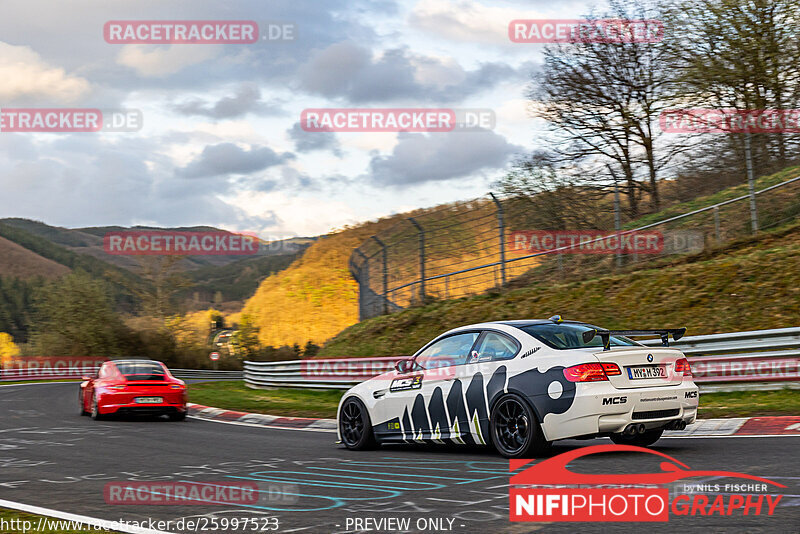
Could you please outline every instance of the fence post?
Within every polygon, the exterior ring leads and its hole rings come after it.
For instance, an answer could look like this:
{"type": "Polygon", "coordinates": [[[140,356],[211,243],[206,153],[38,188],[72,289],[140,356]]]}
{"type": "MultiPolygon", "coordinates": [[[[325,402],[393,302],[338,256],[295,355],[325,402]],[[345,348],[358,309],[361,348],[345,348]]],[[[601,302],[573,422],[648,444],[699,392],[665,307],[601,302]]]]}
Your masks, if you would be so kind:
{"type": "Polygon", "coordinates": [[[367,256],[359,249],[355,249],[353,254],[358,254],[364,260],[359,268],[351,256],[351,271],[356,278],[359,288],[359,321],[370,318],[367,308],[367,302],[369,287],[369,269],[367,256]]]}
{"type": "Polygon", "coordinates": [[[409,217],[408,219],[415,227],[418,231],[419,237],[419,258],[420,280],[420,304],[424,303],[426,299],[425,281],[426,277],[425,270],[425,232],[423,228],[413,217],[409,217]]]}
{"type": "Polygon", "coordinates": [[[745,154],[747,177],[748,183],[751,220],[751,225],[753,234],[758,233],[758,221],[756,201],[754,186],[754,182],[752,158],[750,133],[745,133],[745,154]]]}
{"type": "Polygon", "coordinates": [[[499,241],[500,262],[501,280],[501,285],[505,286],[507,281],[506,274],[505,241],[505,234],[504,213],[502,205],[493,193],[489,193],[495,205],[497,210],[499,241]]]}
{"type": "Polygon", "coordinates": [[[713,213],[714,217],[715,235],[715,239],[718,245],[721,241],[720,228],[720,223],[719,206],[714,206],[713,213]]]}
{"type": "Polygon", "coordinates": [[[621,222],[620,203],[619,190],[616,178],[615,177],[614,184],[614,218],[615,230],[617,234],[616,237],[617,244],[616,261],[617,267],[622,267],[622,248],[619,233],[621,229],[621,222]]]}
{"type": "Polygon", "coordinates": [[[382,247],[382,287],[383,313],[388,315],[388,261],[387,248],[384,242],[381,241],[378,237],[373,235],[371,238],[382,247]]]}

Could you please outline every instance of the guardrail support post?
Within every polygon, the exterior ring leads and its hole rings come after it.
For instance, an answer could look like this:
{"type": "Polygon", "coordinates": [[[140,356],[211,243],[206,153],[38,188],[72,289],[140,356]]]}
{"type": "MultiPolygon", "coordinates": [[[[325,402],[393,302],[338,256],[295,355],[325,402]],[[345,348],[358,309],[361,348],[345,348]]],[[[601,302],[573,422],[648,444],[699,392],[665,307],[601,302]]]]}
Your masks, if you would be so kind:
{"type": "Polygon", "coordinates": [[[719,206],[714,206],[713,214],[714,216],[715,235],[715,239],[718,244],[721,242],[720,227],[720,223],[719,206]]]}
{"type": "Polygon", "coordinates": [[[489,193],[496,207],[497,212],[500,262],[501,281],[501,285],[505,286],[507,281],[506,274],[505,242],[505,234],[504,213],[502,205],[493,193],[489,193]]]}
{"type": "Polygon", "coordinates": [[[383,314],[388,314],[388,257],[387,248],[384,242],[383,242],[376,236],[372,236],[372,239],[382,247],[382,280],[383,314]]]}
{"type": "Polygon", "coordinates": [[[419,259],[420,281],[420,304],[424,303],[426,299],[426,291],[425,284],[426,280],[425,267],[425,232],[423,228],[413,217],[409,217],[408,219],[415,227],[418,231],[419,237],[419,259]]]}

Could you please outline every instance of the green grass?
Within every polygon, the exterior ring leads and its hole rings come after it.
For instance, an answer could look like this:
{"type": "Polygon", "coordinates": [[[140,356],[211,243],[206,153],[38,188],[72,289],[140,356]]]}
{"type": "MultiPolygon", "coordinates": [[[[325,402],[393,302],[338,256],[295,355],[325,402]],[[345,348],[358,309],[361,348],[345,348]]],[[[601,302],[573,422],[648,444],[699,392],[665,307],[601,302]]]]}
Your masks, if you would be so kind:
{"type": "Polygon", "coordinates": [[[33,532],[40,534],[97,534],[111,531],[105,530],[92,529],[84,525],[84,529],[54,528],[44,528],[48,524],[44,521],[49,521],[50,526],[57,527],[60,525],[68,525],[70,522],[54,518],[49,518],[8,509],[0,509],[0,517],[5,523],[1,532],[4,534],[29,534],[33,532]],[[41,529],[37,529],[40,520],[42,520],[41,529]],[[25,524],[26,521],[30,523],[25,524]]]}
{"type": "MultiPolygon", "coordinates": [[[[287,416],[335,418],[337,405],[344,391],[290,389],[257,390],[248,388],[241,381],[219,381],[205,383],[189,384],[189,398],[191,402],[229,410],[287,416]]],[[[800,390],[785,389],[774,391],[708,393],[701,395],[699,417],[705,418],[785,415],[800,415],[800,390]]]]}
{"type": "Polygon", "coordinates": [[[314,390],[283,388],[266,390],[247,388],[242,381],[217,381],[191,384],[188,390],[190,402],[229,410],[285,416],[319,418],[334,418],[339,401],[344,391],[339,390],[314,390]]]}
{"type": "MultiPolygon", "coordinates": [[[[642,226],[710,206],[748,194],[748,186],[746,182],[736,186],[730,187],[711,195],[696,198],[692,200],[674,205],[664,210],[640,217],[624,225],[624,229],[642,226]]],[[[758,191],[796,177],[800,174],[800,167],[794,166],[770,175],[760,177],[755,180],[754,187],[758,191]]]]}
{"type": "Polygon", "coordinates": [[[800,415],[800,390],[783,389],[774,391],[710,393],[701,395],[699,406],[699,418],[733,417],[792,415],[800,415]]]}

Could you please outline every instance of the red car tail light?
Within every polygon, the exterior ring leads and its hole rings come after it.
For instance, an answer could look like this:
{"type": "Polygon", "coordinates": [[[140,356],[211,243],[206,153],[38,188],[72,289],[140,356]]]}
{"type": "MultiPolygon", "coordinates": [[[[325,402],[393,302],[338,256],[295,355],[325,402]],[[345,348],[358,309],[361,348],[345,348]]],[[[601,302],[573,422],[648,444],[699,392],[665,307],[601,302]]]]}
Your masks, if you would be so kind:
{"type": "Polygon", "coordinates": [[[621,371],[619,367],[616,363],[606,362],[601,364],[604,371],[607,376],[616,376],[621,375],[621,371]]]}
{"type": "Polygon", "coordinates": [[[124,385],[111,385],[113,386],[108,386],[108,389],[115,390],[124,390],[126,386],[124,385]]]}
{"type": "Polygon", "coordinates": [[[177,390],[184,389],[185,387],[185,386],[177,384],[172,384],[171,386],[170,384],[170,389],[177,390]]]}
{"type": "Polygon", "coordinates": [[[689,363],[686,358],[680,358],[675,363],[675,374],[682,374],[686,376],[692,376],[691,368],[689,363]]]}
{"type": "Polygon", "coordinates": [[[604,370],[604,366],[599,363],[587,363],[565,368],[563,371],[565,378],[571,382],[587,382],[606,381],[608,378],[604,370]]]}

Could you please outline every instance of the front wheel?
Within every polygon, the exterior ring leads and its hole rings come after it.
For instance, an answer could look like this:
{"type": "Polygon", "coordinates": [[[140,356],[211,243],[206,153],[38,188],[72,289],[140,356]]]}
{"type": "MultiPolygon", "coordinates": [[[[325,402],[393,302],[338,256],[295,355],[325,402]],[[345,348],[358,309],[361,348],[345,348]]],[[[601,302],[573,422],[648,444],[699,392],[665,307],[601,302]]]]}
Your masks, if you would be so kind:
{"type": "Polygon", "coordinates": [[[339,419],[339,430],[342,441],[347,448],[353,450],[363,450],[374,448],[377,444],[373,432],[369,415],[363,403],[355,397],[351,397],[345,401],[342,407],[339,419]]]}
{"type": "Polygon", "coordinates": [[[627,445],[631,445],[645,447],[652,445],[660,439],[663,433],[664,429],[655,429],[651,430],[648,430],[640,434],[638,434],[632,437],[628,437],[621,434],[615,434],[611,435],[611,440],[616,444],[627,445]]]}
{"type": "Polygon", "coordinates": [[[501,455],[507,458],[523,458],[542,454],[549,448],[550,444],[545,438],[542,432],[541,427],[528,403],[513,393],[499,400],[492,410],[490,418],[490,431],[493,444],[501,455]]]}

